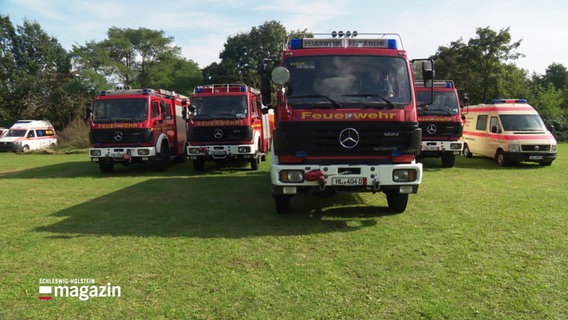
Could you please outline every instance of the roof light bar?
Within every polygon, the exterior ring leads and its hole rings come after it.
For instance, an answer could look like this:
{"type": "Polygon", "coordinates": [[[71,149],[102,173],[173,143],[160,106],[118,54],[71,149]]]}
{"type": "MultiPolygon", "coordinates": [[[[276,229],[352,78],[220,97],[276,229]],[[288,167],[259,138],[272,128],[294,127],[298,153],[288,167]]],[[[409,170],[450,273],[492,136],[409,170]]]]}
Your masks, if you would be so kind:
{"type": "Polygon", "coordinates": [[[510,104],[517,103],[528,103],[528,100],[526,99],[494,99],[490,102],[493,104],[504,103],[512,103],[510,104]]]}

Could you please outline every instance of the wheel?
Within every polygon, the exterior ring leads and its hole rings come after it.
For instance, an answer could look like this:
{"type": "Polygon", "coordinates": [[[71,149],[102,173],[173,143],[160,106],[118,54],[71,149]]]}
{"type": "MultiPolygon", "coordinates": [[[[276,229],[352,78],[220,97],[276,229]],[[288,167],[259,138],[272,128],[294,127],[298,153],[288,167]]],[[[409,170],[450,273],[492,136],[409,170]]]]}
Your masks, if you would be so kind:
{"type": "Polygon", "coordinates": [[[259,168],[260,157],[254,157],[256,158],[252,158],[250,162],[251,166],[251,170],[254,171],[258,170],[259,168]]]}
{"type": "Polygon", "coordinates": [[[167,145],[163,145],[161,149],[162,151],[159,155],[159,159],[157,163],[157,170],[162,172],[167,170],[169,166],[170,162],[170,151],[167,145]]]}
{"type": "Polygon", "coordinates": [[[455,162],[455,155],[452,153],[444,153],[441,158],[442,162],[442,167],[446,168],[450,168],[454,166],[455,162]]]}
{"type": "Polygon", "coordinates": [[[99,162],[100,171],[103,173],[109,173],[113,172],[113,162],[111,161],[109,162],[99,162]]]}
{"type": "Polygon", "coordinates": [[[495,159],[498,165],[501,166],[505,166],[508,164],[505,158],[503,151],[500,149],[496,152],[495,159]]]}
{"type": "Polygon", "coordinates": [[[473,155],[469,149],[467,145],[468,144],[464,144],[463,152],[463,156],[467,158],[471,158],[473,155]]]}
{"type": "Polygon", "coordinates": [[[193,163],[193,170],[196,172],[203,172],[205,168],[205,163],[204,159],[194,159],[192,163],[193,163]]]}
{"type": "Polygon", "coordinates": [[[389,210],[394,213],[400,213],[404,212],[407,206],[408,200],[408,194],[404,193],[403,194],[399,193],[396,191],[386,191],[385,194],[386,192],[387,201],[389,210]]]}
{"type": "Polygon", "coordinates": [[[276,212],[279,214],[288,214],[289,210],[290,202],[290,196],[284,195],[273,195],[274,200],[275,202],[276,212]]]}
{"type": "Polygon", "coordinates": [[[30,147],[28,145],[24,145],[21,149],[22,152],[25,153],[30,151],[30,147]]]}

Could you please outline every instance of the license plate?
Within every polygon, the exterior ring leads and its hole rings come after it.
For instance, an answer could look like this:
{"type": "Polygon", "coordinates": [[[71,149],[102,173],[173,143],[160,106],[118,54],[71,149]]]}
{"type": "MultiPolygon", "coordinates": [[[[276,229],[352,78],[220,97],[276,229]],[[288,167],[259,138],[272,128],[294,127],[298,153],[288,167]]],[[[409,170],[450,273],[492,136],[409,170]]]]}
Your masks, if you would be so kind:
{"type": "Polygon", "coordinates": [[[530,156],[529,159],[532,160],[542,160],[543,158],[543,156],[530,156]]]}
{"type": "Polygon", "coordinates": [[[363,185],[363,178],[359,177],[335,177],[333,178],[332,179],[332,184],[335,185],[344,186],[342,185],[349,186],[354,186],[363,185]]]}
{"type": "Polygon", "coordinates": [[[426,151],[438,151],[439,149],[439,147],[437,146],[425,146],[424,149],[426,151]]]}

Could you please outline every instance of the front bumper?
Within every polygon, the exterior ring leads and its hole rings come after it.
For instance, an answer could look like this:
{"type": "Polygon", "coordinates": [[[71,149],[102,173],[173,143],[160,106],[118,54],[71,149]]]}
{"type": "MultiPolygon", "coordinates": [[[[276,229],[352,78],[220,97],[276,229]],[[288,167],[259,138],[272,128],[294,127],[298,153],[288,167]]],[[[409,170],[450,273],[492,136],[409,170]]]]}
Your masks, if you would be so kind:
{"type": "Polygon", "coordinates": [[[401,193],[417,193],[422,177],[422,163],[378,165],[354,165],[350,164],[340,165],[286,165],[273,163],[270,170],[271,180],[274,194],[296,194],[298,189],[305,188],[317,188],[321,191],[328,189],[340,191],[369,192],[376,192],[388,190],[395,190],[401,193]],[[302,181],[288,182],[285,181],[287,172],[293,172],[301,174],[305,177],[302,181]],[[408,180],[400,179],[400,173],[411,172],[408,180]]]}
{"type": "Polygon", "coordinates": [[[439,153],[451,152],[458,155],[462,152],[464,144],[463,141],[421,141],[421,154],[424,155],[441,154],[439,153]]]}
{"type": "Polygon", "coordinates": [[[156,157],[156,147],[107,147],[105,148],[89,148],[89,153],[92,162],[97,162],[108,161],[112,159],[115,162],[149,161],[156,157]]]}
{"type": "Polygon", "coordinates": [[[231,158],[235,159],[252,159],[258,157],[258,150],[255,145],[247,144],[242,144],[238,145],[210,145],[196,146],[190,145],[186,147],[186,153],[189,158],[192,159],[204,158],[214,160],[222,160],[231,158]]]}

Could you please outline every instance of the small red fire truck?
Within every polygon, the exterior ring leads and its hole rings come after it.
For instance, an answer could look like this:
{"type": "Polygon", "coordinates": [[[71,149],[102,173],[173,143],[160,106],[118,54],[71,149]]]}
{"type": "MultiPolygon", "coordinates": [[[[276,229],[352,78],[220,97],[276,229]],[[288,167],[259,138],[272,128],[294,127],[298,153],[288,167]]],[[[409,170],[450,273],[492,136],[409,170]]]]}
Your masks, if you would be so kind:
{"type": "Polygon", "coordinates": [[[460,154],[464,143],[460,140],[463,130],[461,110],[458,94],[453,81],[449,80],[437,80],[433,82],[433,87],[425,87],[423,81],[416,81],[415,86],[418,109],[418,118],[419,124],[422,130],[422,138],[420,158],[431,157],[437,157],[441,158],[442,166],[448,168],[454,166],[455,160],[455,156],[460,154]]]}
{"type": "Polygon", "coordinates": [[[91,147],[89,153],[92,162],[98,163],[101,171],[105,173],[112,172],[114,163],[121,163],[125,165],[137,162],[146,162],[155,164],[159,170],[165,170],[173,157],[182,160],[186,159],[184,149],[187,142],[187,125],[184,116],[187,112],[188,97],[163,89],[158,90],[148,89],[124,89],[103,91],[95,98],[94,105],[88,105],[87,109],[90,125],[90,137],[91,147]]]}
{"type": "Polygon", "coordinates": [[[198,86],[195,88],[192,96],[190,110],[191,114],[188,120],[188,135],[189,141],[186,151],[188,157],[192,160],[194,171],[204,171],[206,161],[224,162],[230,160],[242,160],[249,161],[252,170],[258,170],[260,161],[265,159],[270,146],[273,127],[273,115],[268,113],[268,108],[263,107],[260,96],[260,91],[244,84],[211,84],[198,86]]]}
{"type": "MultiPolygon", "coordinates": [[[[285,45],[280,65],[269,72],[268,67],[262,77],[262,96],[267,105],[271,92],[270,79],[278,85],[275,109],[275,126],[271,159],[271,172],[272,191],[277,213],[284,214],[288,212],[291,197],[303,190],[323,196],[328,196],[338,191],[355,192],[385,192],[389,210],[398,213],[405,211],[409,194],[417,192],[422,178],[422,165],[414,160],[420,151],[421,131],[418,124],[413,76],[410,62],[398,34],[382,33],[334,32],[325,34],[313,34],[314,38],[301,38],[289,39],[285,45]]],[[[428,80],[433,76],[433,62],[423,62],[423,79],[428,80]]]]}

